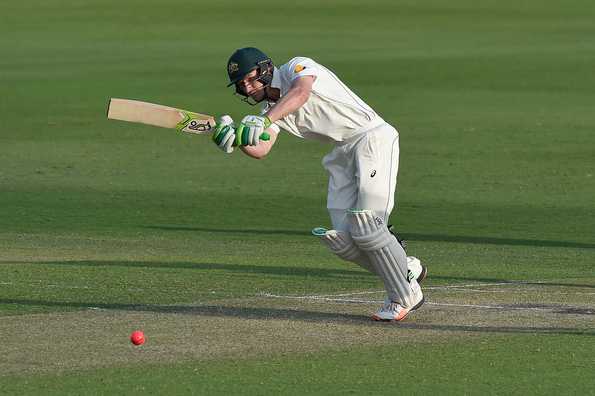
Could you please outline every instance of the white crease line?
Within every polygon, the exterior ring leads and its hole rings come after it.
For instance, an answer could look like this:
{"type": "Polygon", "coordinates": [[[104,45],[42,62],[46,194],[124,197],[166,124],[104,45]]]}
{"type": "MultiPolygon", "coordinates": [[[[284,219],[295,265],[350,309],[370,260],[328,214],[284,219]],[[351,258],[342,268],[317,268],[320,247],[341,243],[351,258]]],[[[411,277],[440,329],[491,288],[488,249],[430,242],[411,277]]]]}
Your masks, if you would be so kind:
{"type": "Polygon", "coordinates": [[[528,310],[545,311],[550,312],[554,310],[551,308],[527,307],[513,307],[509,306],[487,305],[461,304],[445,303],[426,302],[426,304],[440,306],[464,307],[469,308],[495,309],[518,310],[528,310]]]}
{"type": "MultiPolygon", "coordinates": [[[[448,289],[467,288],[473,287],[494,286],[514,286],[521,285],[529,283],[524,281],[512,281],[510,282],[505,282],[483,283],[459,284],[448,285],[438,286],[427,286],[422,289],[430,290],[448,289]]],[[[530,283],[535,283],[534,281],[530,283]]]]}
{"type": "MultiPolygon", "coordinates": [[[[463,289],[451,289],[452,292],[462,292],[485,293],[511,293],[518,294],[536,292],[540,291],[543,289],[535,288],[523,288],[503,290],[476,289],[469,288],[463,289]]],[[[553,291],[548,291],[548,294],[567,295],[594,295],[595,292],[575,292],[553,291]]],[[[426,288],[422,288],[422,290],[435,290],[437,289],[426,288]]]]}
{"type": "MultiPolygon", "coordinates": [[[[488,283],[480,283],[456,285],[432,286],[425,286],[421,288],[424,290],[450,290],[457,291],[457,289],[462,289],[479,292],[491,292],[489,291],[468,289],[473,287],[494,286],[515,286],[531,284],[542,284],[545,286],[550,285],[544,281],[512,281],[510,282],[488,283]]],[[[309,297],[331,298],[340,297],[345,297],[358,295],[375,294],[384,293],[384,290],[378,290],[376,291],[366,291],[343,293],[336,294],[314,295],[309,297]]],[[[566,293],[569,294],[579,294],[590,295],[595,293],[585,292],[577,292],[575,293],[566,293]]],[[[507,292],[505,291],[492,291],[495,292],[507,292]]],[[[562,291],[557,294],[564,294],[562,291]]]]}
{"type": "Polygon", "coordinates": [[[422,288],[425,290],[445,290],[456,289],[466,289],[474,287],[493,286],[516,286],[526,284],[525,282],[521,283],[521,282],[504,282],[500,283],[484,283],[472,284],[456,285],[434,286],[427,286],[422,288]]]}
{"type": "Polygon", "coordinates": [[[289,296],[277,295],[268,293],[264,293],[259,295],[262,297],[282,299],[305,300],[331,301],[336,302],[346,302],[367,303],[381,303],[383,300],[372,300],[350,299],[337,298],[322,296],[289,296]]]}
{"type": "MultiPolygon", "coordinates": [[[[480,283],[468,284],[456,285],[434,286],[427,286],[423,287],[423,290],[441,290],[460,289],[473,287],[492,286],[514,286],[521,285],[529,283],[541,283],[541,281],[530,282],[522,281],[517,282],[512,282],[490,283],[480,283]]],[[[384,293],[384,290],[379,290],[375,291],[365,291],[355,292],[336,294],[316,295],[311,297],[342,297],[355,295],[376,294],[380,293],[384,293]]]]}
{"type": "MultiPolygon", "coordinates": [[[[485,305],[465,304],[443,303],[432,302],[426,301],[425,304],[439,306],[461,307],[466,308],[491,309],[520,310],[553,312],[557,310],[553,308],[527,307],[519,307],[495,305],[485,305]]],[[[333,298],[318,296],[284,296],[265,293],[260,295],[269,298],[302,300],[311,300],[335,302],[353,303],[374,304],[381,303],[384,301],[378,300],[345,299],[337,298],[333,298]]],[[[595,308],[592,312],[588,306],[587,309],[587,313],[595,313],[595,308]]]]}
{"type": "MultiPolygon", "coordinates": [[[[443,303],[427,302],[426,300],[426,304],[440,306],[465,307],[470,308],[493,309],[502,309],[507,311],[512,310],[531,311],[554,312],[558,312],[566,307],[560,306],[559,308],[553,307],[549,308],[541,307],[516,307],[508,305],[509,306],[487,305],[458,304],[443,303]]],[[[577,307],[573,306],[571,307],[567,307],[565,308],[580,309],[585,309],[584,314],[595,314],[595,307],[577,307]]]]}

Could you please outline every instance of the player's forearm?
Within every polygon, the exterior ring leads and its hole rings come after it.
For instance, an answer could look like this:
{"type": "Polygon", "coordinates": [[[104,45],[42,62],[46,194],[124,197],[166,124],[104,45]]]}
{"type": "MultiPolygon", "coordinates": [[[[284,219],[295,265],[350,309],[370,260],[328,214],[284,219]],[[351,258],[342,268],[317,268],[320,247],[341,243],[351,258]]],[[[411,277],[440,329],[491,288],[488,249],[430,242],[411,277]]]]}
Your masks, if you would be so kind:
{"type": "Polygon", "coordinates": [[[240,149],[247,155],[255,159],[262,159],[269,153],[277,138],[278,132],[273,131],[269,128],[266,132],[267,132],[271,138],[267,141],[260,140],[259,144],[255,146],[241,146],[240,149]]]}
{"type": "Polygon", "coordinates": [[[273,122],[274,122],[292,113],[304,105],[309,98],[311,91],[311,87],[294,86],[265,114],[273,122]]]}

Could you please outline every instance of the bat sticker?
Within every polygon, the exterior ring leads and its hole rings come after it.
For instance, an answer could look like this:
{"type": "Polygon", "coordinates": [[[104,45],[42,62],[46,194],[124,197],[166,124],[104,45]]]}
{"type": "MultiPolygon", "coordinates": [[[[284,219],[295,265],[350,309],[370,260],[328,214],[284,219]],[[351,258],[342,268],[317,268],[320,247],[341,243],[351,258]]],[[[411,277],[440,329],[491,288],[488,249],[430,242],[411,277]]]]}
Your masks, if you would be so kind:
{"type": "Polygon", "coordinates": [[[188,124],[187,128],[196,131],[205,132],[209,131],[212,127],[209,121],[203,122],[205,121],[199,120],[193,120],[188,124]]]}

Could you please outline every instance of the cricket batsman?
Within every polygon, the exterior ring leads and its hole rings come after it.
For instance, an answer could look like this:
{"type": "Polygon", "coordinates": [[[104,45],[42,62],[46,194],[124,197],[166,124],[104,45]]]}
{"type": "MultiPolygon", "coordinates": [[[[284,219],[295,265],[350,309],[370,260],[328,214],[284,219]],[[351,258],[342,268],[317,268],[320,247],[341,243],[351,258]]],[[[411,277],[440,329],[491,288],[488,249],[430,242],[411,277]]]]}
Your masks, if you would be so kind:
{"type": "Polygon", "coordinates": [[[237,146],[248,156],[258,159],[265,157],[273,147],[281,129],[300,138],[313,139],[334,144],[333,150],[323,158],[322,162],[329,175],[327,206],[333,229],[315,228],[312,232],[335,254],[343,259],[357,264],[379,277],[383,282],[387,295],[383,306],[372,316],[373,320],[400,321],[423,304],[424,298],[419,283],[425,278],[427,270],[417,258],[407,256],[398,238],[390,232],[387,223],[394,205],[399,159],[399,135],[396,129],[383,120],[378,114],[351,90],[329,69],[309,58],[296,57],[277,68],[269,57],[257,48],[249,47],[236,50],[229,59],[227,65],[230,86],[250,105],[262,104],[260,113],[245,116],[237,126],[228,114],[219,119],[212,139],[222,151],[230,154],[237,146]],[[259,139],[265,131],[271,137],[267,140],[259,139]]]}

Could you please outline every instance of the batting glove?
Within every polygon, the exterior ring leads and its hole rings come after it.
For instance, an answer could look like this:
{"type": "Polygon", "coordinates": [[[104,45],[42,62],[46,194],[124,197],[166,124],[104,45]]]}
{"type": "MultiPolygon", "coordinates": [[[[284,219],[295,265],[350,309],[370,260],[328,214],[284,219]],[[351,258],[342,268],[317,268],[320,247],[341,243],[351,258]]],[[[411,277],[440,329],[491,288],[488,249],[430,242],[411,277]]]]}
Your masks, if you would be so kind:
{"type": "Polygon", "coordinates": [[[258,145],[262,134],[271,124],[271,120],[266,116],[262,116],[248,115],[243,118],[236,131],[236,145],[248,146],[254,146],[258,145]]]}
{"type": "Polygon", "coordinates": [[[232,118],[228,115],[224,115],[219,118],[216,124],[215,129],[212,135],[212,139],[215,144],[223,151],[228,154],[233,153],[233,146],[236,138],[235,129],[232,118]]]}

